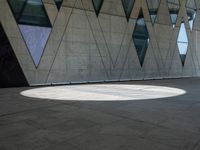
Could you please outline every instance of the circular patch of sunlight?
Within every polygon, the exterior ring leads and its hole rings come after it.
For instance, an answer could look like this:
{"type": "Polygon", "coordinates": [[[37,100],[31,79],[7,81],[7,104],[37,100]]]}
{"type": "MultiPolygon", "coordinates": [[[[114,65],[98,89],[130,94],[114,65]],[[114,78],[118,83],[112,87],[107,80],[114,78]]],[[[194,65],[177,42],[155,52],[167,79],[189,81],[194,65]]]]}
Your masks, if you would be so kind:
{"type": "Polygon", "coordinates": [[[20,92],[22,93],[20,94],[27,97],[43,99],[58,100],[63,100],[82,101],[116,101],[133,100],[137,100],[156,99],[161,98],[172,97],[185,94],[187,92],[185,90],[169,87],[160,86],[146,85],[137,85],[117,84],[93,84],[89,85],[75,85],[61,86],[57,86],[38,88],[28,90],[20,92]]]}

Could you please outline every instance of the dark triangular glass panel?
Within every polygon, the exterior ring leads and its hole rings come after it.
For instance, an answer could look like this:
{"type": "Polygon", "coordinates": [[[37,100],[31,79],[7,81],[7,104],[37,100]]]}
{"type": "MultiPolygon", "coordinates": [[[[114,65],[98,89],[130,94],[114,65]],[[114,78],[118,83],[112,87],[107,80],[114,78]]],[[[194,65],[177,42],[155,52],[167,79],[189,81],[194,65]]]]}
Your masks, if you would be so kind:
{"type": "Polygon", "coordinates": [[[28,0],[8,0],[8,2],[11,8],[16,20],[18,20],[21,15],[21,10],[23,10],[26,4],[26,1],[28,0]]]}
{"type": "Polygon", "coordinates": [[[62,4],[63,0],[54,0],[56,4],[58,10],[60,10],[60,8],[62,4]]]}
{"type": "Polygon", "coordinates": [[[13,13],[15,17],[18,24],[24,24],[29,25],[40,26],[51,27],[51,25],[50,21],[46,12],[42,1],[40,0],[8,0],[9,3],[13,13]]]}
{"type": "Polygon", "coordinates": [[[149,35],[146,24],[144,18],[143,12],[142,9],[141,9],[138,17],[136,23],[134,31],[132,36],[134,44],[135,44],[135,47],[137,51],[137,53],[141,66],[143,66],[143,64],[145,57],[146,53],[149,43],[149,35]]]}
{"type": "Polygon", "coordinates": [[[180,3],[179,0],[167,0],[168,7],[169,11],[172,24],[173,28],[175,28],[176,24],[179,11],[180,7],[180,3]]]}
{"type": "Polygon", "coordinates": [[[95,11],[96,15],[98,16],[103,3],[103,0],[92,0],[95,11]]]}
{"type": "Polygon", "coordinates": [[[195,0],[187,0],[186,7],[188,19],[189,24],[191,32],[193,30],[194,20],[195,22],[197,10],[195,0]]]}
{"type": "Polygon", "coordinates": [[[10,87],[27,86],[28,86],[28,84],[26,79],[20,66],[12,48],[6,35],[0,23],[0,88],[10,87]]]}
{"type": "Polygon", "coordinates": [[[185,64],[186,55],[180,55],[182,66],[186,65],[185,64]]]}
{"type": "Polygon", "coordinates": [[[51,28],[45,27],[34,26],[24,25],[19,25],[20,30],[25,41],[29,51],[31,55],[36,66],[38,66],[44,50],[51,31],[51,28]]]}
{"type": "Polygon", "coordinates": [[[148,7],[151,20],[153,26],[155,24],[156,20],[159,7],[161,0],[146,0],[147,2],[148,7]]]}
{"type": "Polygon", "coordinates": [[[122,0],[123,7],[126,15],[127,20],[129,20],[131,14],[134,4],[135,0],[122,0]]]}

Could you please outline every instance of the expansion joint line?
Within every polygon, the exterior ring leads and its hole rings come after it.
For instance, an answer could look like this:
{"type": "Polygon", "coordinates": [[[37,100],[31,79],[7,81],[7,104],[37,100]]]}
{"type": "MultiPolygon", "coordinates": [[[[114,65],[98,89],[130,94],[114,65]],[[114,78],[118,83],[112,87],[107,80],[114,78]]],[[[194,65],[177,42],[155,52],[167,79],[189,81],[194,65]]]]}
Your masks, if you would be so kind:
{"type": "Polygon", "coordinates": [[[105,63],[104,62],[102,55],[100,51],[100,48],[99,47],[96,39],[93,31],[92,26],[89,19],[88,14],[87,15],[86,10],[83,4],[82,0],[81,0],[82,6],[83,8],[87,19],[92,33],[92,35],[95,41],[95,43],[97,47],[97,49],[101,58],[102,63],[104,67],[104,69],[106,73],[108,79],[109,79],[109,75],[107,70],[106,67],[105,63]]]}
{"type": "MultiPolygon", "coordinates": [[[[176,52],[176,46],[178,45],[176,43],[172,50],[173,50],[170,64],[169,69],[167,75],[170,76],[170,72],[171,72],[172,66],[173,65],[173,60],[176,52]]],[[[170,40],[170,43],[171,43],[172,40],[172,37],[174,37],[174,34],[175,32],[172,33],[172,36],[170,40]]],[[[166,58],[166,61],[167,61],[167,58],[166,58]]],[[[169,51],[168,54],[169,54],[169,51]]],[[[176,38],[176,39],[178,39],[176,38]]],[[[174,29],[173,29],[174,30],[174,29]]],[[[171,45],[171,44],[170,44],[171,45]]],[[[171,47],[171,46],[170,46],[171,47]]],[[[183,70],[183,69],[182,70],[183,70]]]]}
{"type": "MultiPolygon", "coordinates": [[[[70,14],[66,25],[63,33],[62,36],[61,40],[58,47],[56,51],[56,54],[53,60],[53,63],[51,65],[50,69],[49,69],[47,77],[45,82],[47,83],[50,75],[50,73],[55,62],[57,56],[62,42],[63,42],[64,36],[67,30],[68,25],[73,11],[76,3],[78,1],[76,0],[74,3],[73,7],[70,14]]],[[[56,21],[59,13],[58,11],[54,24],[55,24],[56,21]]]]}
{"type": "MultiPolygon", "coordinates": [[[[42,59],[44,55],[46,48],[49,42],[50,37],[52,33],[54,25],[55,25],[55,20],[57,19],[58,13],[58,11],[56,15],[56,16],[53,22],[53,25],[50,20],[51,26],[51,30],[48,38],[43,51],[40,59],[39,62],[38,66],[34,65],[36,66],[36,69],[38,69],[40,65],[40,64],[42,61],[42,59]]],[[[44,8],[47,12],[46,7],[43,1],[42,2],[44,6],[44,8]]],[[[48,18],[50,18],[48,12],[47,14],[48,18]]],[[[47,4],[51,4],[51,5],[53,4],[49,3],[47,4]]],[[[45,81],[46,83],[46,80],[45,81]]]]}
{"type": "MultiPolygon", "coordinates": [[[[130,22],[127,22],[127,25],[125,30],[123,36],[120,46],[120,48],[117,55],[116,59],[114,63],[114,64],[113,68],[114,66],[114,70],[117,64],[118,59],[121,52],[122,46],[126,36],[128,28],[130,22]]],[[[131,39],[132,41],[132,38],[131,39]]]]}
{"type": "MultiPolygon", "coordinates": [[[[157,38],[155,32],[155,26],[153,27],[152,25],[154,37],[156,37],[156,41],[155,39],[157,47],[159,52],[159,56],[161,59],[162,67],[164,67],[164,62],[161,52],[160,47],[158,43],[159,43],[157,40],[157,38]]],[[[161,74],[162,70],[163,69],[160,69],[159,65],[160,66],[158,62],[157,61],[158,65],[157,63],[160,74],[160,76],[162,76],[162,72],[161,74]],[[161,71],[161,72],[160,73],[160,71],[161,71]]],[[[153,47],[153,46],[152,45],[152,47],[153,47]]]]}
{"type": "Polygon", "coordinates": [[[105,37],[101,24],[99,20],[99,18],[97,18],[98,22],[102,35],[105,42],[106,48],[109,55],[109,57],[111,61],[112,67],[114,67],[114,63],[109,49],[108,44],[105,37]]]}
{"type": "MultiPolygon", "coordinates": [[[[193,63],[195,68],[195,72],[196,74],[195,75],[199,74],[198,73],[197,68],[199,68],[200,66],[199,60],[197,56],[196,47],[195,45],[195,50],[193,50],[191,45],[191,41],[194,41],[193,35],[191,35],[195,32],[192,31],[190,34],[191,39],[189,45],[191,53],[192,59],[193,59],[193,63]],[[196,64],[194,59],[196,59],[194,57],[196,57],[197,63],[197,67],[196,64]],[[194,54],[195,52],[195,56],[194,54]]],[[[197,38],[196,37],[196,39],[197,39],[197,38]]],[[[186,55],[186,57],[187,57],[187,56],[186,55]]]]}
{"type": "Polygon", "coordinates": [[[128,55],[130,51],[131,44],[132,40],[132,37],[129,43],[128,50],[127,50],[125,58],[123,64],[122,71],[121,71],[119,79],[121,79],[123,73],[125,69],[126,62],[128,61],[127,58],[128,60],[128,55]]]}
{"type": "Polygon", "coordinates": [[[150,43],[152,50],[153,54],[157,67],[158,73],[159,71],[159,76],[161,76],[161,73],[158,61],[156,56],[155,53],[152,42],[150,39],[150,43]]]}
{"type": "MultiPolygon", "coordinates": [[[[167,53],[164,59],[164,67],[166,71],[167,67],[166,69],[167,66],[167,60],[169,53],[170,55],[171,48],[172,38],[174,34],[174,29],[172,29],[172,35],[171,33],[169,44],[167,53]]],[[[169,76],[169,71],[170,73],[171,66],[169,66],[169,70],[167,72],[167,76],[169,76]]],[[[170,65],[171,65],[171,64],[170,63],[170,65]]]]}

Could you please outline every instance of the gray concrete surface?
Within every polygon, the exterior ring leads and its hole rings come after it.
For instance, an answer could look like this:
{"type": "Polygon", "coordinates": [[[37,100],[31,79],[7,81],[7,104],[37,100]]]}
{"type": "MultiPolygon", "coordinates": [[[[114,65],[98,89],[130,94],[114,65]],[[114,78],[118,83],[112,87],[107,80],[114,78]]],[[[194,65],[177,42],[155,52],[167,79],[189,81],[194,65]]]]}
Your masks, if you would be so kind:
{"type": "Polygon", "coordinates": [[[155,24],[152,25],[146,0],[135,0],[134,6],[128,23],[126,17],[121,0],[104,0],[98,17],[97,17],[91,0],[63,0],[63,4],[58,13],[54,0],[43,0],[45,9],[52,24],[52,31],[43,53],[39,66],[36,68],[10,8],[8,4],[7,0],[0,0],[0,21],[6,33],[27,80],[30,85],[41,84],[49,84],[75,82],[108,81],[109,80],[133,80],[184,77],[191,77],[200,76],[200,53],[199,49],[200,45],[200,1],[196,0],[196,7],[197,11],[192,33],[190,30],[186,7],[186,0],[180,0],[180,8],[175,29],[172,25],[168,7],[167,0],[161,0],[155,24]],[[142,8],[150,39],[143,66],[141,68],[132,36],[139,13],[142,8]],[[177,43],[177,39],[180,27],[182,21],[184,21],[186,26],[189,43],[187,54],[184,67],[182,66],[177,43]]]}
{"type": "Polygon", "coordinates": [[[41,99],[26,97],[19,94],[23,91],[34,88],[20,88],[0,89],[0,150],[200,150],[200,78],[189,78],[187,79],[161,80],[147,81],[139,81],[116,83],[112,85],[118,84],[127,85],[140,85],[161,86],[181,89],[187,92],[185,94],[172,97],[168,97],[155,99],[113,101],[105,101],[103,96],[102,100],[94,101],[80,101],[58,100],[41,99]]]}

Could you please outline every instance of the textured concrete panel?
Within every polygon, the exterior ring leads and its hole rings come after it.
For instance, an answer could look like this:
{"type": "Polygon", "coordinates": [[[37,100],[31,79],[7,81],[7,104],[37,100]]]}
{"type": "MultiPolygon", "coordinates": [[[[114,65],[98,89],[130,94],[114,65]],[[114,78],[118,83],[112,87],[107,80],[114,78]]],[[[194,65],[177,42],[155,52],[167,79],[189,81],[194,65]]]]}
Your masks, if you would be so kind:
{"type": "MultiPolygon", "coordinates": [[[[200,44],[199,40],[200,34],[199,30],[200,12],[198,9],[192,32],[190,30],[187,13],[185,6],[186,0],[180,1],[180,9],[175,28],[172,27],[167,1],[161,0],[158,10],[156,22],[152,25],[147,3],[146,0],[136,0],[128,22],[127,20],[121,0],[104,0],[98,16],[96,14],[91,0],[63,0],[63,4],[58,12],[54,0],[43,0],[45,8],[52,24],[52,29],[43,54],[38,66],[36,69],[25,44],[27,43],[22,37],[6,0],[0,0],[0,18],[4,29],[6,33],[24,73],[27,79],[32,85],[39,84],[50,84],[76,82],[110,81],[147,79],[166,78],[171,78],[200,75],[200,55],[199,50],[200,44]],[[140,66],[132,36],[140,9],[142,9],[149,34],[150,43],[145,58],[143,67],[140,66]],[[177,39],[180,27],[182,21],[184,21],[186,26],[189,44],[188,45],[188,50],[184,66],[182,66],[177,45],[177,39]]],[[[199,2],[197,2],[197,7],[200,7],[199,2]]]]}

